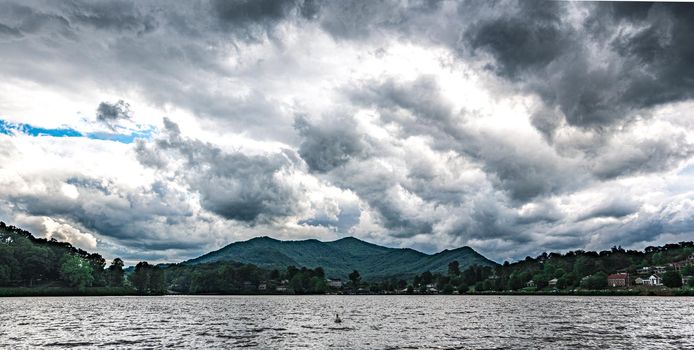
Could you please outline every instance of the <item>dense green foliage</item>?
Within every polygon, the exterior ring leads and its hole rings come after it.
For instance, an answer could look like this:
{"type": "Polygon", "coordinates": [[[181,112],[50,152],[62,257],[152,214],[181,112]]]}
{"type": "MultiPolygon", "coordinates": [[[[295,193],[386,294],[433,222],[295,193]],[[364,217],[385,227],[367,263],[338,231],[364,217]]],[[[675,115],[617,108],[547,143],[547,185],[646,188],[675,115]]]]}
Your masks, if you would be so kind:
{"type": "MultiPolygon", "coordinates": [[[[574,290],[579,289],[598,290],[607,288],[607,275],[619,272],[629,272],[632,283],[640,268],[658,266],[670,270],[662,275],[664,286],[675,288],[682,287],[682,275],[688,276],[692,274],[694,267],[690,266],[683,267],[680,274],[667,264],[685,261],[694,253],[694,242],[681,242],[660,247],[647,247],[644,251],[626,250],[619,247],[614,247],[608,251],[595,252],[589,251],[570,251],[565,254],[553,253],[544,253],[535,258],[527,257],[522,261],[511,264],[507,262],[500,266],[483,269],[483,273],[477,275],[474,281],[468,280],[468,285],[474,286],[473,291],[498,291],[541,290],[545,289],[560,290],[565,289],[574,290]],[[555,284],[549,285],[553,279],[555,284]]],[[[471,270],[462,272],[472,277],[471,270]]],[[[642,276],[646,277],[652,273],[648,272],[642,276]]]]}
{"type": "Polygon", "coordinates": [[[51,285],[76,288],[95,287],[121,287],[123,283],[115,284],[111,283],[109,271],[105,270],[105,261],[101,255],[89,253],[81,249],[76,248],[68,243],[36,238],[28,232],[12,226],[8,226],[0,221],[0,287],[30,287],[51,285]]]}
{"type": "Polygon", "coordinates": [[[682,276],[676,271],[668,271],[663,274],[662,281],[662,283],[666,286],[672,288],[677,288],[682,287],[682,276]]]}
{"type": "Polygon", "coordinates": [[[82,290],[93,283],[94,279],[93,274],[94,272],[88,261],[78,256],[67,254],[61,259],[62,263],[60,269],[60,277],[72,287],[76,287],[82,290]]]}
{"type": "Polygon", "coordinates": [[[165,271],[159,267],[151,265],[146,262],[139,262],[135,267],[133,274],[130,277],[130,282],[139,294],[160,295],[166,293],[167,287],[165,276],[165,271]]]}
{"type": "Polygon", "coordinates": [[[427,271],[446,274],[450,261],[459,261],[459,268],[465,268],[473,265],[492,266],[497,265],[468,247],[445,251],[432,255],[425,254],[411,249],[397,249],[384,247],[369,243],[350,237],[331,242],[323,242],[316,240],[292,241],[281,241],[265,237],[260,237],[243,242],[233,243],[219,250],[188,261],[187,264],[195,264],[222,261],[232,261],[250,264],[267,269],[284,269],[289,266],[323,266],[327,277],[345,279],[355,269],[359,271],[362,279],[366,281],[381,281],[393,278],[411,278],[415,275],[427,271]]]}
{"type": "Polygon", "coordinates": [[[282,271],[276,269],[270,270],[259,268],[255,265],[221,261],[216,263],[189,265],[185,264],[179,264],[171,265],[164,269],[166,273],[166,282],[172,291],[180,293],[205,294],[243,294],[266,293],[289,293],[304,294],[325,293],[328,289],[325,279],[325,274],[322,268],[309,269],[304,267],[300,268],[290,266],[282,271]]]}

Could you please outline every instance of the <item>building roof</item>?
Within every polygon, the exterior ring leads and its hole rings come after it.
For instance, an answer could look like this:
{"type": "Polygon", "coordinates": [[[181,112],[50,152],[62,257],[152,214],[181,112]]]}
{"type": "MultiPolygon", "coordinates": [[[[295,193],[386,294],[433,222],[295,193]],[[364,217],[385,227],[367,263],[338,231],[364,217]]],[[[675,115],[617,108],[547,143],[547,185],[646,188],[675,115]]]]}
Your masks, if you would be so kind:
{"type": "Polygon", "coordinates": [[[608,279],[624,279],[628,278],[628,274],[626,273],[619,273],[615,274],[612,274],[608,275],[608,279]]]}

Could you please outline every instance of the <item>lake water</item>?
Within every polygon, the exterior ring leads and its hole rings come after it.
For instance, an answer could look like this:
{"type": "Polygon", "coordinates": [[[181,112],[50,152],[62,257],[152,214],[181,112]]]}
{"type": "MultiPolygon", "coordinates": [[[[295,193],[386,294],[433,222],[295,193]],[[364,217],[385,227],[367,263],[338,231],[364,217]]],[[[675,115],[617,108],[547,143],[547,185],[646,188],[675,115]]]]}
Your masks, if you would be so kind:
{"type": "Polygon", "coordinates": [[[496,296],[166,296],[162,297],[86,297],[0,298],[0,349],[71,348],[133,348],[198,348],[203,349],[252,347],[266,349],[535,349],[587,348],[598,349],[694,349],[694,298],[633,297],[496,296]],[[333,323],[335,313],[339,313],[343,323],[333,323]]]}

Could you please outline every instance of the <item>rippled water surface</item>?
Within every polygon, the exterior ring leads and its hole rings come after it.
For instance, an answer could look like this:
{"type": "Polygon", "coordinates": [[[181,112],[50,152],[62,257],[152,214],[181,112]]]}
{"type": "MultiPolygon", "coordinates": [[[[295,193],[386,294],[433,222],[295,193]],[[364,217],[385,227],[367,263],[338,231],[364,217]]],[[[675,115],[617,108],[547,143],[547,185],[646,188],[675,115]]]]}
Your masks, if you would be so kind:
{"type": "Polygon", "coordinates": [[[0,298],[0,349],[67,348],[197,348],[201,349],[255,347],[260,349],[327,348],[362,349],[558,349],[562,348],[629,349],[694,349],[694,298],[515,296],[173,296],[152,297],[0,298]],[[344,320],[339,325],[333,322],[335,312],[344,320]]]}

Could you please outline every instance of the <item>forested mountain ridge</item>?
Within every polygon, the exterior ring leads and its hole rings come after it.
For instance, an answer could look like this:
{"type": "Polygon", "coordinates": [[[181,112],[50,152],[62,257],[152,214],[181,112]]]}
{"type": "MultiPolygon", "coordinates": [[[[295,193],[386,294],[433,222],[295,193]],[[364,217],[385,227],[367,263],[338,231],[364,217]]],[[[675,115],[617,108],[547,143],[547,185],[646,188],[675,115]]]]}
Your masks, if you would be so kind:
{"type": "Polygon", "coordinates": [[[184,262],[184,264],[197,264],[224,261],[232,261],[272,269],[280,269],[292,266],[312,268],[322,267],[327,277],[344,278],[354,270],[358,270],[364,280],[376,280],[390,278],[409,278],[426,271],[444,273],[448,270],[448,264],[457,260],[462,270],[472,265],[489,266],[496,266],[497,264],[481,255],[469,247],[447,250],[431,255],[411,249],[390,248],[366,242],[353,237],[344,238],[334,241],[324,242],[313,239],[297,241],[282,241],[267,237],[258,237],[245,241],[232,243],[218,250],[184,262]]]}

